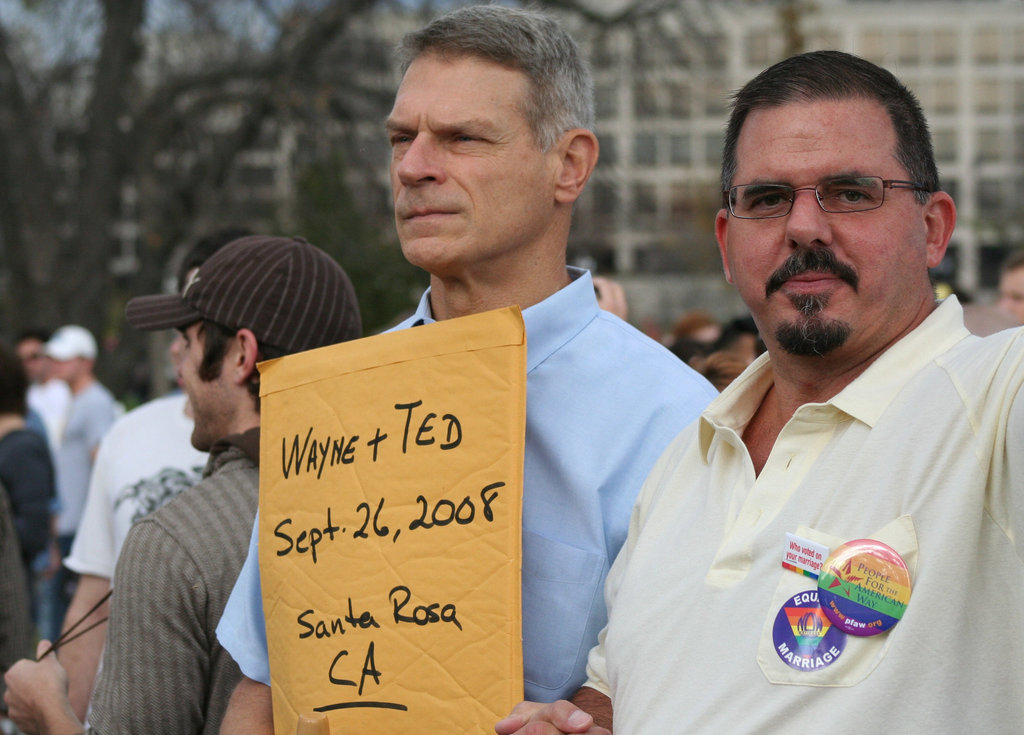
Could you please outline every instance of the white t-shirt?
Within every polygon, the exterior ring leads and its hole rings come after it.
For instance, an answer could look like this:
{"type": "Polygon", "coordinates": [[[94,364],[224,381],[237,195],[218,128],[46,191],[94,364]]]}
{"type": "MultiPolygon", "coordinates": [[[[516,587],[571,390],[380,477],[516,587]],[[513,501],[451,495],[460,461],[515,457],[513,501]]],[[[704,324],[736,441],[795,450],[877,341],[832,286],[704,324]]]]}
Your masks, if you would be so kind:
{"type": "Polygon", "coordinates": [[[72,396],[70,389],[65,381],[58,379],[52,379],[44,383],[34,383],[28,388],[27,399],[28,406],[40,416],[46,429],[51,451],[55,451],[58,445],[69,413],[72,396]]]}
{"type": "Polygon", "coordinates": [[[191,446],[192,420],[184,414],[186,397],[180,393],[147,402],[118,419],[102,440],[92,472],[87,500],[80,527],[65,563],[72,571],[112,579],[118,554],[131,526],[135,521],[160,507],[181,492],[199,482],[208,456],[191,446]]]}

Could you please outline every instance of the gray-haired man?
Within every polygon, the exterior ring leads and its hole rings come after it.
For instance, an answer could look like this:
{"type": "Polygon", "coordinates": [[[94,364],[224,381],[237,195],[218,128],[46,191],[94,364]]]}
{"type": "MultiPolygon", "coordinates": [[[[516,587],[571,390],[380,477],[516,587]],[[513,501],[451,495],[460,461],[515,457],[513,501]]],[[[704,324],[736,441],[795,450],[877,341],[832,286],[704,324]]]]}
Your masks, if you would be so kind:
{"type": "MultiPolygon", "coordinates": [[[[405,73],[386,124],[392,150],[390,170],[397,230],[406,259],[430,273],[430,287],[405,327],[512,305],[522,307],[528,339],[526,441],[524,466],[522,611],[525,690],[530,698],[551,700],[569,694],[582,684],[587,650],[606,620],[600,586],[623,539],[634,497],[659,452],[714,395],[714,388],[670,353],[626,323],[598,307],[590,274],[567,266],[566,252],[573,207],[597,162],[598,144],[593,131],[592,85],[587,65],[573,39],[547,14],[492,5],[475,5],[447,13],[405,39],[401,47],[405,73]]],[[[225,733],[269,732],[271,715],[268,659],[255,539],[217,634],[246,674],[225,721],[225,733]]]]}

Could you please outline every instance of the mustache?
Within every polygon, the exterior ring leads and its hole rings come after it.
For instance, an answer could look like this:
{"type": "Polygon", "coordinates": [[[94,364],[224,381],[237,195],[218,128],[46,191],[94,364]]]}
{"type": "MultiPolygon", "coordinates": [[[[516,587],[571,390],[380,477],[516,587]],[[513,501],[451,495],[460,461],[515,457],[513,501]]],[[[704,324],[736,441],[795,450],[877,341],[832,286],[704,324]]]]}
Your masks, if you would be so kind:
{"type": "Polygon", "coordinates": [[[771,275],[766,282],[766,297],[779,290],[789,279],[806,272],[829,273],[838,277],[857,291],[859,282],[859,278],[853,267],[837,259],[834,253],[826,248],[798,249],[775,271],[771,275]]]}

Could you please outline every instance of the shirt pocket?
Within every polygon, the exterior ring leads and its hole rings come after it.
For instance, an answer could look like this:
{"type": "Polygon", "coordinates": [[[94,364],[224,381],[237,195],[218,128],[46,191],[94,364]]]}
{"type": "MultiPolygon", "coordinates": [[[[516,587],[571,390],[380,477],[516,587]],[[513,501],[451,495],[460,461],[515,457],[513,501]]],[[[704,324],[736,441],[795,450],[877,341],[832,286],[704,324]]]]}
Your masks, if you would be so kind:
{"type": "Polygon", "coordinates": [[[595,600],[601,601],[600,590],[606,563],[604,555],[590,552],[523,529],[523,634],[524,678],[530,683],[546,689],[558,689],[564,686],[575,672],[578,664],[595,641],[583,641],[584,635],[594,611],[595,600]]]}
{"type": "MultiPolygon", "coordinates": [[[[845,647],[831,664],[815,670],[803,670],[790,667],[778,654],[773,634],[777,615],[789,599],[806,590],[817,589],[816,580],[783,569],[769,608],[760,639],[757,655],[758,664],[766,678],[774,684],[847,687],[860,683],[881,663],[893,641],[899,624],[889,632],[867,637],[846,635],[845,647]]],[[[861,537],[880,541],[892,547],[903,559],[909,570],[912,584],[915,577],[918,553],[918,542],[912,518],[904,514],[881,529],[861,537]]],[[[854,538],[840,538],[803,526],[797,530],[797,535],[833,549],[854,538]]]]}

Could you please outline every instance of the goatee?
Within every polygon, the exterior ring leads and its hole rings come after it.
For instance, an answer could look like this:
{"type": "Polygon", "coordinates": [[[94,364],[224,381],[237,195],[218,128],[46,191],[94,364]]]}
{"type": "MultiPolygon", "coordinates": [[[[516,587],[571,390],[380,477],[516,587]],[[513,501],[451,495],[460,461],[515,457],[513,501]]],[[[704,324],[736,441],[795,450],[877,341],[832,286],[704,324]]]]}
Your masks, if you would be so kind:
{"type": "MultiPolygon", "coordinates": [[[[798,320],[781,324],[776,330],[776,338],[782,348],[789,353],[798,356],[822,356],[843,345],[849,337],[852,329],[848,323],[838,320],[824,318],[823,313],[829,302],[828,294],[817,295],[797,294],[788,297],[801,316],[798,320]]],[[[830,249],[820,247],[796,250],[766,281],[766,297],[778,290],[790,279],[805,272],[829,273],[837,276],[857,292],[859,280],[856,271],[850,266],[838,260],[830,249]]]]}

